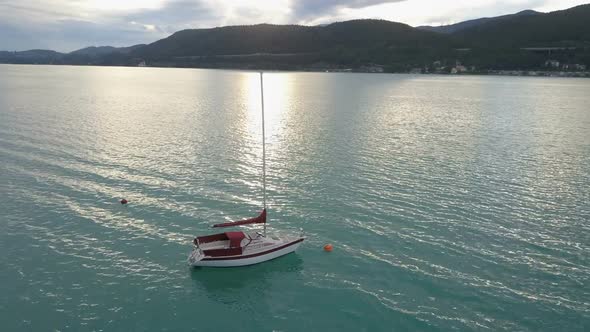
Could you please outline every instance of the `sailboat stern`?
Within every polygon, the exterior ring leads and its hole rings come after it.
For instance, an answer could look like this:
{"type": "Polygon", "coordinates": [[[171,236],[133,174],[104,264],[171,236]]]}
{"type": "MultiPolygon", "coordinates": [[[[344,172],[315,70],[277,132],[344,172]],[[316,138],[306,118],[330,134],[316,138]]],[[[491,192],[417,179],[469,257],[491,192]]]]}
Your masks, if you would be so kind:
{"type": "Polygon", "coordinates": [[[194,266],[199,266],[199,263],[205,256],[202,251],[199,247],[195,246],[189,256],[187,261],[189,265],[194,266]]]}

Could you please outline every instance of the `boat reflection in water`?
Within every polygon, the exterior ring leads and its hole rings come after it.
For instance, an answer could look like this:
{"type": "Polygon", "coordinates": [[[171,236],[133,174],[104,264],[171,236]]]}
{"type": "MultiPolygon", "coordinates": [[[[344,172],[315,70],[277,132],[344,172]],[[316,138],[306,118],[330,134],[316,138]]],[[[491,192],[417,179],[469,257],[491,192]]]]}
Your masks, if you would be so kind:
{"type": "Polygon", "coordinates": [[[210,299],[226,304],[246,305],[253,299],[259,299],[261,294],[267,292],[273,292],[272,287],[279,287],[284,283],[292,283],[292,279],[302,279],[303,261],[298,255],[288,255],[283,257],[270,261],[265,264],[261,264],[238,268],[214,269],[203,268],[197,267],[189,270],[190,276],[197,288],[199,293],[203,290],[210,299]]]}

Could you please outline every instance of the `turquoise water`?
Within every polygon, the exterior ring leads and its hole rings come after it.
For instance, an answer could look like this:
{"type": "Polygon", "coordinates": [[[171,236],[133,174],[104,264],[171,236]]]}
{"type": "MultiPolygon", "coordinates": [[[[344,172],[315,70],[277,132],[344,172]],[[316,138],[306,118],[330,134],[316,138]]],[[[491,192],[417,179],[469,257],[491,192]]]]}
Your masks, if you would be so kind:
{"type": "Polygon", "coordinates": [[[262,203],[259,82],[257,73],[213,70],[0,65],[0,313],[2,331],[441,331],[456,330],[581,331],[590,329],[590,80],[575,79],[300,73],[267,73],[265,77],[269,216],[273,231],[296,232],[302,227],[309,238],[296,253],[261,265],[234,269],[189,269],[185,264],[193,235],[211,232],[210,224],[256,215],[262,203]],[[332,254],[321,251],[326,242],[335,245],[332,254]],[[117,203],[123,196],[131,202],[125,207],[117,203]]]}

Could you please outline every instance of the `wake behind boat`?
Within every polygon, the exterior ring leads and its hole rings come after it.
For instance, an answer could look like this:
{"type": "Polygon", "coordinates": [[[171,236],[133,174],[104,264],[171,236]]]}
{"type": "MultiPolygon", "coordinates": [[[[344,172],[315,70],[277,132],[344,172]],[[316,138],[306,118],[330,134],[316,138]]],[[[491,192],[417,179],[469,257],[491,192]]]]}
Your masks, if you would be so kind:
{"type": "Polygon", "coordinates": [[[260,74],[261,86],[262,112],[263,180],[263,209],[259,216],[240,221],[217,224],[212,227],[231,227],[252,224],[264,224],[263,232],[250,232],[234,231],[196,237],[193,241],[193,249],[188,259],[188,263],[193,266],[230,267],[250,265],[259,263],[279,257],[295,251],[305,239],[302,233],[298,236],[277,235],[267,236],[266,232],[267,212],[266,207],[265,154],[264,100],[263,85],[263,73],[260,74]]]}

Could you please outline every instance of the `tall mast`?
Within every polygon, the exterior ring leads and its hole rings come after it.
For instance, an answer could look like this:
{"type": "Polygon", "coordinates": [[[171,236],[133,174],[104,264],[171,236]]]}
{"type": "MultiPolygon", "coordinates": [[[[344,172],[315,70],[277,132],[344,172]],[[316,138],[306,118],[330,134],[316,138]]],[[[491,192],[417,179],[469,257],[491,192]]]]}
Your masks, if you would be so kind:
{"type": "MultiPolygon", "coordinates": [[[[266,186],[265,177],[266,173],[265,152],[265,130],[264,107],[264,95],[263,86],[264,88],[263,79],[263,72],[260,72],[261,95],[262,115],[262,135],[263,157],[263,208],[266,209],[266,186]]],[[[264,224],[264,236],[266,236],[266,221],[264,224]]]]}

